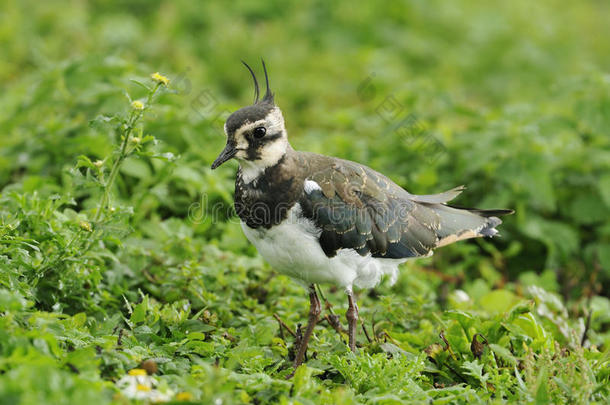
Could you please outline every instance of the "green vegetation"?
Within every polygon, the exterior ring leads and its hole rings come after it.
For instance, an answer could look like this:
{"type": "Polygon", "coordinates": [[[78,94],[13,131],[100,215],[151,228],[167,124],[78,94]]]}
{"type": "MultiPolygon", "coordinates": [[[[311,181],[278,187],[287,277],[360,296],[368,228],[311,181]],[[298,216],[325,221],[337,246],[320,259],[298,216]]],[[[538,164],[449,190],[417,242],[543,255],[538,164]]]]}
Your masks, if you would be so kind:
{"type": "MultiPolygon", "coordinates": [[[[141,1],[43,2],[8,0],[0,13],[0,384],[0,404],[97,404],[163,400],[209,404],[318,403],[608,403],[610,392],[610,78],[609,5],[603,2],[517,1],[505,3],[420,1],[398,2],[233,2],[141,1]],[[433,257],[405,264],[397,284],[359,292],[360,315],[369,337],[359,330],[359,354],[349,353],[343,336],[325,321],[315,329],[307,363],[288,381],[295,340],[278,319],[293,330],[306,321],[308,299],[302,288],[266,265],[244,238],[231,210],[235,162],[212,173],[208,167],[224,144],[222,125],[227,113],[251,101],[253,88],[241,58],[255,65],[261,55],[266,60],[278,104],[282,107],[293,146],[359,161],[387,174],[413,193],[433,194],[465,183],[469,188],[456,202],[461,205],[517,210],[501,227],[502,238],[461,243],[438,250],[433,257]],[[156,70],[170,78],[169,87],[149,76],[156,70]]],[[[322,285],[332,310],[345,325],[345,294],[322,285]]]]}

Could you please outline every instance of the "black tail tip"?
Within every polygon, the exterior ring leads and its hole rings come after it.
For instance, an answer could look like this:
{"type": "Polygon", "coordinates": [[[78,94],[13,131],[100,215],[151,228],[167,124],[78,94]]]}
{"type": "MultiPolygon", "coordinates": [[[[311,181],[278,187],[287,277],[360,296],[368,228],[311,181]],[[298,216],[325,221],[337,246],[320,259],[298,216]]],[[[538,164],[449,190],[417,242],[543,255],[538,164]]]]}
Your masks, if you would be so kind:
{"type": "Polygon", "coordinates": [[[470,211],[474,213],[478,214],[484,217],[494,217],[499,216],[510,215],[514,213],[515,211],[511,209],[471,209],[470,211]]]}

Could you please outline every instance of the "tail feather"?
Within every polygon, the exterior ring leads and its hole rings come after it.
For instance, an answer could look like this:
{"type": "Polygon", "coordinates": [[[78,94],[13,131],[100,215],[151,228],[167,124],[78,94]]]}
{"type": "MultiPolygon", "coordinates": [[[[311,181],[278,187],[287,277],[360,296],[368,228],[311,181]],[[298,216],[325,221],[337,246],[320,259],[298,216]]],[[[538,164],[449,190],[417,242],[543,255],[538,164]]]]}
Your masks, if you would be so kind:
{"type": "Polygon", "coordinates": [[[466,210],[475,213],[484,217],[500,216],[513,214],[515,210],[509,209],[474,209],[456,206],[452,205],[448,205],[449,207],[461,210],[466,210]]]}
{"type": "Polygon", "coordinates": [[[499,218],[492,216],[491,217],[487,217],[487,221],[485,225],[479,232],[482,236],[488,237],[492,237],[498,235],[498,230],[494,228],[502,223],[502,222],[499,218]]]}
{"type": "Polygon", "coordinates": [[[454,199],[465,189],[465,186],[461,185],[445,192],[437,194],[423,195],[410,195],[410,199],[413,201],[430,204],[438,204],[445,203],[454,199]]]}
{"type": "Polygon", "coordinates": [[[496,216],[512,214],[512,210],[497,209],[493,210],[469,209],[450,206],[442,204],[425,204],[434,210],[440,219],[439,228],[437,229],[438,241],[435,247],[440,247],[455,242],[466,239],[478,237],[491,237],[495,236],[499,233],[495,228],[503,222],[496,216]]]}

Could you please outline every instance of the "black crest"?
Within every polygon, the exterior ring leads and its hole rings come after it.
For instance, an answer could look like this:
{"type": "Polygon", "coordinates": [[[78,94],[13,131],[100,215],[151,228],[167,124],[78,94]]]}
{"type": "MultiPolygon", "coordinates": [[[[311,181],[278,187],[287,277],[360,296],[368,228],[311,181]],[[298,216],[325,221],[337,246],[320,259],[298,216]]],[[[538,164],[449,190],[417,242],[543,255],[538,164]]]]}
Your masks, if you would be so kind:
{"type": "Polygon", "coordinates": [[[274,95],[270,88],[268,74],[264,60],[261,59],[262,64],[264,71],[265,76],[266,92],[262,100],[259,100],[260,93],[258,81],[255,74],[253,70],[246,62],[242,61],[242,62],[248,70],[253,78],[255,90],[255,97],[254,104],[265,103],[274,104],[274,95]]]}
{"type": "Polygon", "coordinates": [[[264,118],[275,108],[274,99],[274,95],[270,88],[268,75],[265,63],[262,60],[262,63],[265,75],[266,93],[262,99],[260,99],[260,90],[258,81],[252,68],[246,63],[242,61],[250,73],[254,82],[255,98],[253,104],[242,108],[236,111],[228,117],[226,124],[227,134],[232,134],[246,122],[254,122],[264,118]]]}

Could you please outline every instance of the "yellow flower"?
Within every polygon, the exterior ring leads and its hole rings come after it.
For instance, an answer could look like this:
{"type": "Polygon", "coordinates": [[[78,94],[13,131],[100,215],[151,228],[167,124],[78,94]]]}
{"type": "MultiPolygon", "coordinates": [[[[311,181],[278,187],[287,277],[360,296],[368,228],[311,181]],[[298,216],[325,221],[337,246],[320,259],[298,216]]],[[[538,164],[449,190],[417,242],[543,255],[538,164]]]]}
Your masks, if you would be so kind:
{"type": "Polygon", "coordinates": [[[92,232],[92,228],[90,223],[86,221],[80,221],[79,225],[81,229],[85,230],[89,232],[92,232]]]}
{"type": "Polygon", "coordinates": [[[101,168],[102,167],[104,162],[101,160],[96,160],[94,163],[94,164],[97,168],[101,168]]]}
{"type": "Polygon", "coordinates": [[[193,399],[193,395],[191,393],[187,392],[181,392],[177,394],[175,398],[178,401],[190,401],[193,399]]]}
{"type": "Polygon", "coordinates": [[[139,144],[141,142],[141,138],[139,137],[133,137],[132,139],[131,137],[131,142],[135,144],[139,144]]]}
{"type": "Polygon", "coordinates": [[[136,100],[131,103],[132,108],[134,108],[136,110],[142,110],[144,109],[144,105],[141,101],[137,100],[136,100]]]}
{"type": "Polygon", "coordinates": [[[128,374],[131,376],[146,376],[147,374],[146,370],[136,368],[134,369],[129,370],[128,374]]]}
{"type": "Polygon", "coordinates": [[[165,76],[162,75],[158,72],[154,72],[156,73],[151,74],[151,78],[155,81],[162,84],[166,86],[169,84],[170,80],[170,79],[165,76]]]}

